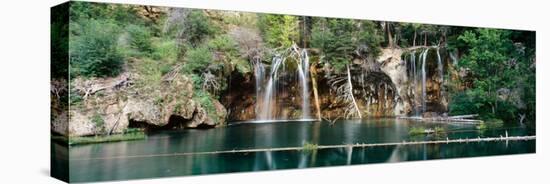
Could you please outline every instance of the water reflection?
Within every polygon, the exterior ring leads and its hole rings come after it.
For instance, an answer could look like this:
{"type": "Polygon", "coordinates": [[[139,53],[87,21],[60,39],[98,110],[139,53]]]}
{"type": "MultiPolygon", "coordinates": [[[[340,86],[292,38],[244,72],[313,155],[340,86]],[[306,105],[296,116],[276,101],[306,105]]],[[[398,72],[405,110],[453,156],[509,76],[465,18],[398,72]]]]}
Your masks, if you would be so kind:
{"type": "MultiPolygon", "coordinates": [[[[283,147],[301,147],[305,142],[320,145],[352,144],[359,143],[385,143],[415,140],[431,140],[440,138],[429,136],[414,137],[408,134],[409,127],[420,126],[418,122],[390,120],[352,121],[336,122],[332,127],[326,123],[313,122],[258,124],[244,124],[215,129],[203,130],[167,131],[149,135],[146,140],[88,145],[71,147],[69,151],[70,158],[69,162],[71,181],[94,181],[203,174],[282,169],[389,162],[417,160],[510,154],[535,152],[535,140],[525,141],[465,143],[457,143],[430,145],[387,146],[360,148],[351,147],[302,151],[272,151],[241,153],[185,155],[169,155],[175,153],[191,153],[211,151],[249,149],[283,147]]],[[[480,132],[474,126],[446,124],[424,124],[422,126],[432,127],[441,126],[450,131],[446,136],[450,139],[505,135],[507,131],[509,136],[530,135],[528,130],[509,127],[503,129],[480,132]]]]}

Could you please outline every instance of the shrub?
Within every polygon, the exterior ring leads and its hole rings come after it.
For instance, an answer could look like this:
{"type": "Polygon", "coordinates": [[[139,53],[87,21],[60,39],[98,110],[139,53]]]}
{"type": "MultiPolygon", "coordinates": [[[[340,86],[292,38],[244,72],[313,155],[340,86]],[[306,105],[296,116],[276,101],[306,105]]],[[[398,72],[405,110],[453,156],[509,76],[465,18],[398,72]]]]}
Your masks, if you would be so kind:
{"type": "Polygon", "coordinates": [[[201,43],[208,37],[212,35],[217,32],[217,27],[214,26],[210,20],[204,13],[202,10],[192,10],[189,14],[186,21],[184,28],[184,36],[191,44],[195,46],[201,43]]]}
{"type": "Polygon", "coordinates": [[[178,51],[178,47],[176,41],[172,40],[161,40],[159,41],[153,42],[153,49],[152,58],[157,60],[161,60],[161,59],[173,62],[177,59],[178,51]]]}
{"type": "Polygon", "coordinates": [[[219,35],[221,36],[216,36],[216,37],[208,41],[207,46],[210,49],[222,52],[226,52],[226,53],[234,55],[238,55],[239,53],[237,52],[239,52],[237,43],[231,37],[227,35],[219,35]]]}
{"type": "Polygon", "coordinates": [[[101,132],[103,132],[105,128],[104,126],[105,122],[101,115],[99,113],[95,113],[91,118],[91,120],[94,124],[96,128],[97,129],[101,132]]]}
{"type": "Polygon", "coordinates": [[[409,135],[422,135],[426,133],[425,130],[427,130],[423,127],[412,127],[409,131],[409,135]]]}
{"type": "Polygon", "coordinates": [[[146,55],[151,53],[153,51],[153,47],[151,43],[151,38],[152,36],[150,31],[149,28],[143,26],[135,25],[131,25],[127,26],[126,30],[129,34],[130,38],[130,47],[146,55]]]}
{"type": "Polygon", "coordinates": [[[266,42],[273,47],[281,47],[285,48],[291,46],[293,41],[297,40],[299,35],[298,28],[298,20],[296,16],[286,15],[261,15],[259,18],[259,27],[266,42]]]}
{"type": "Polygon", "coordinates": [[[118,26],[110,21],[90,20],[89,21],[85,21],[80,24],[72,24],[72,26],[78,26],[77,33],[71,36],[70,55],[71,75],[76,76],[97,77],[114,76],[121,72],[123,63],[121,54],[117,50],[118,26]]]}
{"type": "Polygon", "coordinates": [[[313,151],[318,149],[318,145],[316,144],[311,143],[307,142],[306,141],[303,145],[303,147],[302,151],[308,152],[313,151]]]}
{"type": "Polygon", "coordinates": [[[203,46],[191,49],[187,52],[185,59],[185,65],[183,68],[185,72],[190,73],[196,72],[197,73],[202,73],[208,66],[212,61],[213,59],[211,51],[207,48],[203,46]]]}
{"type": "Polygon", "coordinates": [[[248,61],[242,58],[239,50],[239,46],[235,40],[231,37],[227,35],[220,35],[208,41],[207,46],[210,50],[223,53],[227,58],[229,60],[223,61],[219,61],[220,66],[216,66],[220,69],[225,69],[223,74],[229,74],[232,70],[236,70],[242,74],[251,72],[252,69],[248,61]]]}
{"type": "Polygon", "coordinates": [[[157,86],[161,84],[162,80],[162,74],[163,76],[161,69],[162,65],[157,61],[146,58],[145,58],[135,63],[134,67],[138,70],[138,71],[140,75],[138,79],[136,81],[136,85],[142,88],[143,89],[147,89],[156,90],[157,86]]]}
{"type": "Polygon", "coordinates": [[[207,115],[215,121],[219,121],[218,120],[215,115],[216,115],[216,110],[214,105],[213,98],[211,94],[205,91],[199,89],[195,91],[193,99],[199,103],[206,111],[207,115]]]}
{"type": "Polygon", "coordinates": [[[338,72],[342,72],[347,64],[351,61],[356,50],[362,51],[362,54],[374,57],[378,56],[380,52],[380,45],[383,40],[383,36],[377,31],[376,24],[371,21],[360,21],[344,19],[331,19],[319,18],[313,25],[311,36],[311,45],[316,48],[320,48],[325,57],[325,61],[329,64],[338,72]]]}

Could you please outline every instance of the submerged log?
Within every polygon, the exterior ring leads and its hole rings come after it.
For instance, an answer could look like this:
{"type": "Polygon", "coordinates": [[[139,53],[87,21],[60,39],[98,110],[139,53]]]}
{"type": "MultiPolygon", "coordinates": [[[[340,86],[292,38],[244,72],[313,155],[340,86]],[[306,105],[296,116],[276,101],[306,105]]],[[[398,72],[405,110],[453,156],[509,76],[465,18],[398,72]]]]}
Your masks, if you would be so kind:
{"type": "Polygon", "coordinates": [[[461,119],[474,118],[478,116],[478,114],[472,114],[468,115],[463,115],[451,116],[445,118],[454,119],[461,119]]]}
{"type": "Polygon", "coordinates": [[[430,121],[449,122],[458,122],[463,123],[478,124],[483,122],[482,120],[468,119],[465,118],[471,118],[479,116],[477,114],[473,114],[471,115],[464,115],[445,117],[396,117],[399,119],[405,119],[419,121],[430,121]]]}
{"type": "MultiPolygon", "coordinates": [[[[510,137],[506,136],[481,138],[481,137],[474,138],[456,139],[435,140],[431,141],[411,141],[409,142],[405,141],[401,142],[385,143],[361,143],[351,144],[329,145],[321,145],[315,146],[315,149],[347,148],[365,148],[370,147],[393,146],[415,145],[430,144],[437,144],[460,143],[483,142],[508,141],[521,141],[536,140],[536,136],[516,136],[510,137]]],[[[269,148],[248,149],[234,150],[211,151],[203,152],[194,152],[174,153],[158,154],[144,155],[122,156],[101,157],[91,158],[82,158],[70,159],[71,161],[82,160],[106,160],[110,159],[131,158],[144,158],[155,157],[178,156],[201,155],[217,154],[238,153],[264,152],[269,151],[298,151],[312,149],[305,146],[300,147],[291,147],[269,148]]]]}

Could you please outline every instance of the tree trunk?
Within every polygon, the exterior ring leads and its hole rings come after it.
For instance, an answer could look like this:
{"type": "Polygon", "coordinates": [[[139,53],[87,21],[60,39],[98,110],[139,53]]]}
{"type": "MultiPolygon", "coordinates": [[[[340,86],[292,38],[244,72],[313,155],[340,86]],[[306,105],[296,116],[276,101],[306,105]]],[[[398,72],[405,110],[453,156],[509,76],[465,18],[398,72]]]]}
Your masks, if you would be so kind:
{"type": "Polygon", "coordinates": [[[413,42],[413,47],[417,46],[416,45],[416,39],[417,33],[415,29],[414,33],[413,42]]]}
{"type": "Polygon", "coordinates": [[[353,94],[353,89],[351,81],[351,76],[349,67],[349,63],[347,66],[346,64],[347,70],[347,75],[349,88],[349,92],[354,106],[357,113],[360,119],[362,118],[361,112],[360,111],[355,100],[355,98],[353,94]]]}
{"type": "Polygon", "coordinates": [[[387,21],[386,23],[386,28],[388,39],[388,47],[393,48],[393,40],[391,31],[390,26],[390,25],[387,21]]]}
{"type": "Polygon", "coordinates": [[[316,63],[313,63],[310,67],[310,76],[312,84],[314,96],[315,98],[315,104],[317,113],[317,117],[320,121],[321,119],[320,105],[319,100],[317,87],[316,76],[317,78],[316,63]]]}
{"type": "Polygon", "coordinates": [[[427,33],[424,33],[424,46],[427,46],[427,33]]]}

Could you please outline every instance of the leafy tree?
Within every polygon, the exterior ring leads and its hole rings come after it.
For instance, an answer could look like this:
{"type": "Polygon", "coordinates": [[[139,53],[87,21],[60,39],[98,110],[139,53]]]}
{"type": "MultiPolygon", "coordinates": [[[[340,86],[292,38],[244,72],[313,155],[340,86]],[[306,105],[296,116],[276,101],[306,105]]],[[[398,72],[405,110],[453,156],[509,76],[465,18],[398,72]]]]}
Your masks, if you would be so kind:
{"type": "Polygon", "coordinates": [[[69,47],[69,13],[68,11],[69,7],[69,3],[62,4],[64,5],[57,6],[52,9],[51,20],[51,40],[50,45],[51,49],[51,78],[55,79],[59,78],[68,79],[68,73],[69,55],[68,51],[69,47]]]}
{"type": "Polygon", "coordinates": [[[189,73],[202,73],[208,66],[212,61],[213,59],[212,53],[207,47],[203,46],[191,49],[186,53],[184,70],[189,73]]]}
{"type": "Polygon", "coordinates": [[[100,20],[111,20],[120,26],[130,23],[135,24],[144,24],[146,21],[137,14],[139,6],[125,6],[117,4],[110,4],[89,2],[72,1],[70,5],[70,13],[71,21],[76,21],[93,19],[100,20]]]}
{"type": "Polygon", "coordinates": [[[69,47],[71,71],[71,75],[75,76],[80,75],[88,77],[95,77],[116,76],[122,69],[123,62],[122,60],[122,56],[117,49],[117,40],[119,33],[119,27],[111,21],[97,20],[91,20],[87,21],[83,21],[79,24],[74,24],[78,31],[71,36],[70,40],[71,46],[69,47]]]}
{"type": "Polygon", "coordinates": [[[311,45],[316,48],[320,48],[327,62],[338,72],[342,72],[346,65],[350,63],[356,50],[359,48],[365,48],[366,54],[376,57],[380,51],[380,45],[383,39],[381,35],[379,34],[375,24],[370,21],[359,21],[347,19],[332,19],[320,18],[314,24],[311,32],[311,45]]]}
{"type": "Polygon", "coordinates": [[[285,48],[290,46],[297,40],[299,35],[298,24],[299,22],[297,16],[285,15],[278,15],[271,14],[267,15],[260,15],[258,24],[264,38],[264,41],[273,47],[281,47],[285,48]]]}
{"type": "MultiPolygon", "coordinates": [[[[458,41],[467,47],[466,54],[459,60],[459,66],[469,69],[472,77],[473,87],[462,94],[455,95],[450,107],[451,113],[462,113],[466,112],[479,113],[485,118],[494,118],[498,117],[507,120],[514,120],[519,109],[511,100],[499,98],[499,92],[504,89],[511,90],[517,90],[528,84],[534,84],[534,71],[530,71],[530,61],[531,56],[525,54],[520,43],[514,43],[511,37],[511,31],[507,30],[483,29],[470,30],[466,31],[458,37],[458,41]]],[[[535,93],[533,91],[523,90],[523,94],[528,96],[535,93]]]]}
{"type": "Polygon", "coordinates": [[[151,32],[148,27],[136,25],[128,25],[126,29],[129,34],[130,38],[130,47],[142,53],[149,54],[153,51],[153,48],[151,39],[152,37],[151,32]]]}
{"type": "Polygon", "coordinates": [[[217,31],[217,27],[213,26],[213,25],[209,18],[206,16],[202,10],[192,10],[187,17],[186,21],[184,28],[184,37],[192,46],[196,46],[201,43],[205,40],[210,36],[214,35],[217,31]]]}

